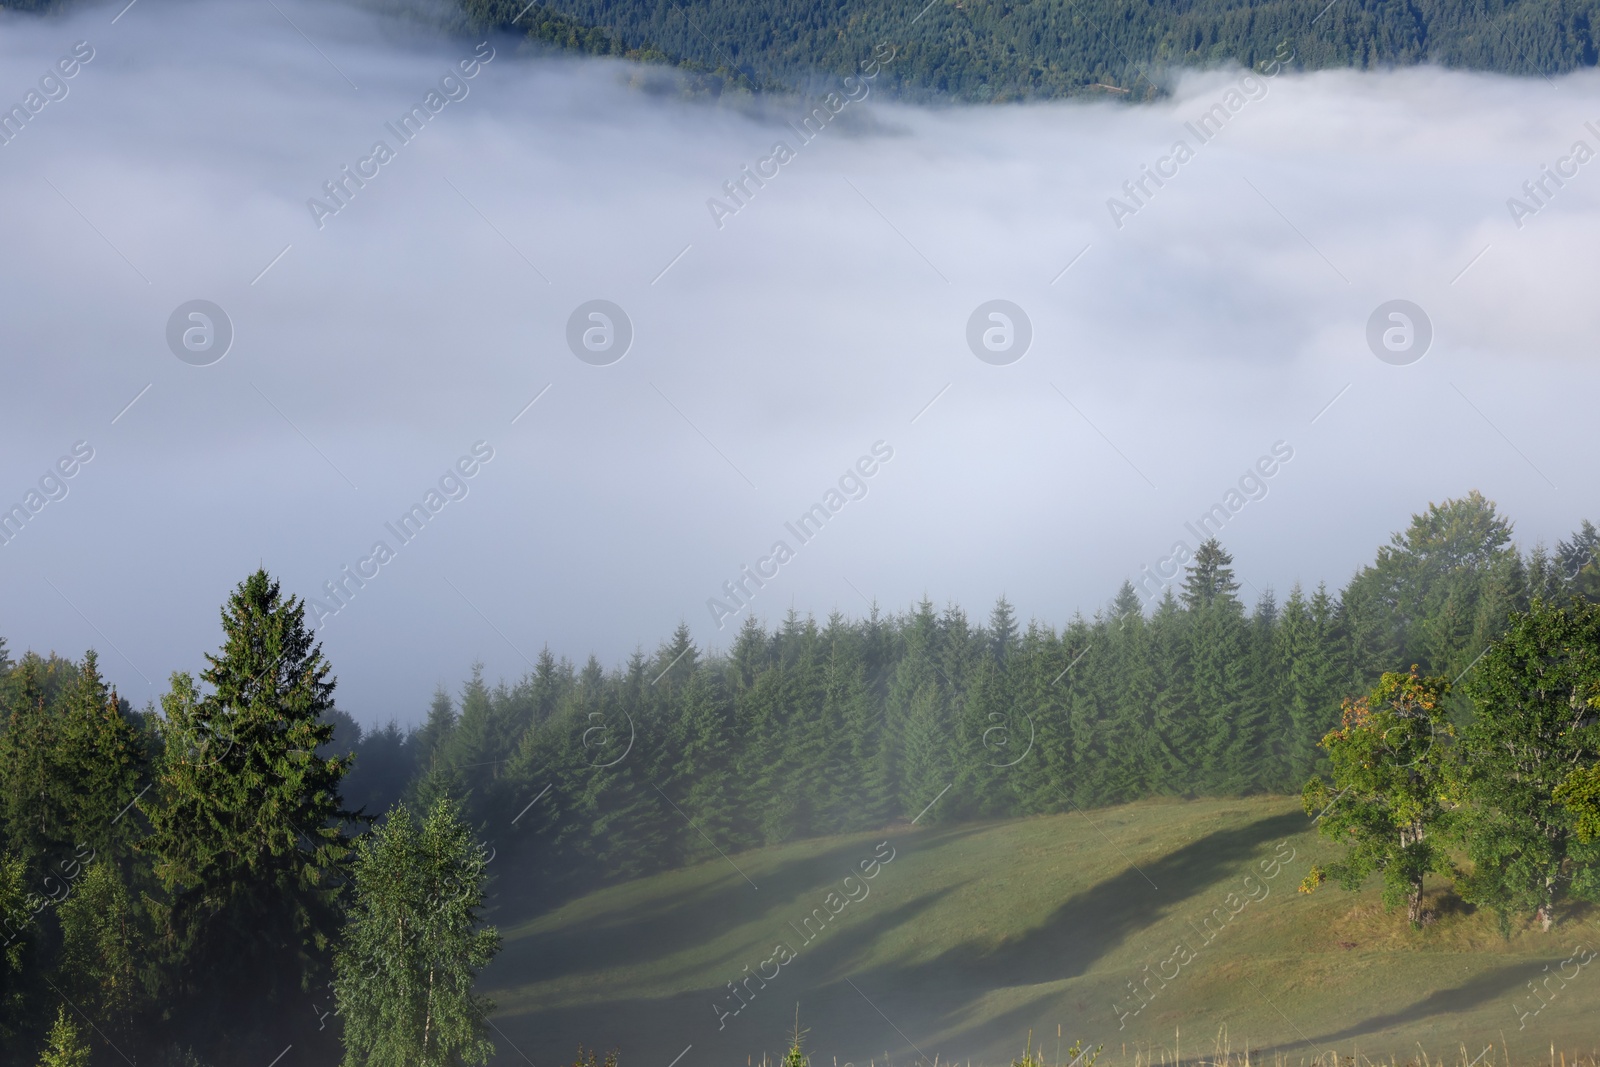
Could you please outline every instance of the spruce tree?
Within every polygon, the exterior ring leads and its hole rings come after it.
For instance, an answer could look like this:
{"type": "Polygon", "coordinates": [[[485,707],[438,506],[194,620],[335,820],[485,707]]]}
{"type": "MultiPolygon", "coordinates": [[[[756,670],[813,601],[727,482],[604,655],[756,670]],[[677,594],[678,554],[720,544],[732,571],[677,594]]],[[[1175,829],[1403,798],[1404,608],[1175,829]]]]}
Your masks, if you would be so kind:
{"type": "Polygon", "coordinates": [[[1059,696],[1063,691],[1055,682],[1070,660],[1063,660],[1060,640],[1051,629],[1035,621],[1030,623],[1012,660],[1017,672],[1015,685],[1017,711],[1025,716],[1034,738],[1032,750],[1006,771],[1008,783],[1016,798],[1017,814],[1036,814],[1058,810],[1063,803],[1054,783],[1066,779],[1069,738],[1059,696]]]}
{"type": "Polygon", "coordinates": [[[1203,791],[1230,794],[1246,791],[1250,783],[1247,765],[1252,733],[1246,727],[1253,724],[1246,712],[1250,675],[1249,632],[1236,593],[1238,586],[1231,569],[1232,557],[1213,539],[1202,543],[1190,564],[1182,595],[1188,618],[1189,656],[1193,702],[1200,731],[1194,772],[1203,791]]]}
{"type": "Polygon", "coordinates": [[[59,906],[61,941],[57,984],[72,996],[73,1002],[98,1021],[103,1030],[123,1034],[131,1032],[137,1010],[143,1006],[140,966],[142,960],[141,943],[146,935],[121,870],[111,858],[99,858],[87,866],[70,894],[59,906]]]}
{"type": "Polygon", "coordinates": [[[38,1067],[90,1067],[91,1049],[82,1039],[64,1004],[58,1008],[55,1022],[51,1028],[46,1046],[41,1055],[38,1067]]]}
{"type": "Polygon", "coordinates": [[[145,758],[138,733],[122,712],[120,700],[99,674],[96,652],[87,651],[77,676],[62,693],[57,775],[69,791],[67,815],[76,852],[84,845],[103,858],[114,861],[129,849],[136,821],[127,817],[146,771],[145,758]]]}
{"type": "Polygon", "coordinates": [[[1107,711],[1104,745],[1113,766],[1103,778],[1104,794],[1119,802],[1149,795],[1151,782],[1158,778],[1161,757],[1154,730],[1153,709],[1159,684],[1151,669],[1148,631],[1135,588],[1125,580],[1107,611],[1102,630],[1110,651],[1111,667],[1110,685],[1105,696],[1107,711]]]}
{"type": "Polygon", "coordinates": [[[449,695],[441,685],[435,690],[425,722],[415,734],[413,744],[416,752],[418,773],[426,773],[436,765],[445,751],[457,725],[457,714],[449,695]]]}
{"type": "Polygon", "coordinates": [[[36,978],[38,929],[35,921],[36,896],[28,891],[27,864],[21,855],[0,849],[0,1054],[17,1049],[23,1036],[28,1030],[37,988],[36,978]]]}
{"type": "Polygon", "coordinates": [[[825,820],[835,833],[879,828],[888,822],[891,787],[881,703],[873,698],[869,688],[862,635],[853,628],[830,620],[829,635],[825,635],[828,648],[826,695],[830,710],[829,721],[838,723],[838,734],[831,752],[835,793],[825,820]]]}
{"type": "Polygon", "coordinates": [[[1188,612],[1183,611],[1169,585],[1150,620],[1148,643],[1152,670],[1162,682],[1153,699],[1152,719],[1156,757],[1160,763],[1152,784],[1158,794],[1175,795],[1192,794],[1195,790],[1194,773],[1203,730],[1194,706],[1193,661],[1189,632],[1191,620],[1188,612]]]}
{"type": "MultiPolygon", "coordinates": [[[[462,688],[459,702],[460,712],[453,729],[441,748],[434,767],[459,782],[490,783],[498,777],[502,755],[498,742],[494,711],[490,692],[483,678],[483,663],[474,662],[468,682],[462,688]]],[[[487,816],[487,805],[491,791],[484,786],[470,791],[468,814],[474,823],[481,823],[487,816]]]]}
{"type": "Polygon", "coordinates": [[[1555,557],[1556,570],[1565,592],[1592,600],[1600,600],[1600,532],[1591,521],[1585,519],[1570,540],[1559,540],[1555,557]]]}
{"type": "Polygon", "coordinates": [[[532,725],[537,725],[549,720],[554,713],[559,699],[564,689],[560,666],[546,645],[539,654],[531,684],[531,693],[533,704],[532,725]]]}
{"type": "Polygon", "coordinates": [[[144,846],[162,890],[155,905],[179,1009],[225,1044],[246,1040],[317,972],[338,926],[336,870],[347,849],[340,784],[350,761],[316,754],[332,737],[333,727],[322,715],[331,705],[335,682],[304,617],[304,602],[281,594],[277,581],[258,570],[238,586],[222,610],[224,643],[201,676],[211,691],[203,693],[186,673],[173,674],[171,691],[163,697],[163,749],[154,787],[140,803],[152,826],[144,846]]]}
{"type": "Polygon", "coordinates": [[[1274,638],[1276,662],[1281,669],[1277,697],[1287,721],[1287,741],[1284,753],[1286,782],[1304,781],[1312,774],[1318,760],[1316,729],[1321,716],[1320,697],[1316,682],[1316,660],[1320,652],[1317,629],[1310,606],[1300,586],[1295,584],[1286,602],[1274,638]]]}
{"type": "Polygon", "coordinates": [[[678,762],[662,791],[672,804],[678,805],[680,817],[693,825],[684,837],[690,859],[714,858],[717,848],[725,850],[743,843],[736,833],[739,815],[733,759],[735,751],[731,711],[719,679],[709,671],[699,668],[686,680],[681,691],[682,739],[678,762]]]}
{"type": "Polygon", "coordinates": [[[952,784],[954,767],[949,755],[951,740],[947,725],[945,698],[931,664],[920,661],[902,662],[902,667],[913,679],[897,679],[897,686],[905,693],[904,730],[899,769],[901,774],[899,807],[901,816],[918,819],[926,809],[928,822],[937,823],[944,817],[940,807],[928,808],[952,784]]]}
{"type": "Polygon", "coordinates": [[[12,696],[12,672],[15,665],[10,657],[8,646],[4,637],[0,635],[0,717],[8,714],[10,709],[12,696]]]}
{"type": "Polygon", "coordinates": [[[1004,595],[998,598],[992,611],[987,629],[990,653],[996,661],[1003,662],[1016,645],[1018,640],[1019,630],[1014,610],[1004,595]]]}
{"type": "Polygon", "coordinates": [[[651,685],[657,687],[666,687],[663,692],[674,691],[693,676],[699,664],[700,654],[694,643],[687,623],[681,621],[674,632],[672,639],[657,651],[655,669],[652,673],[651,685]]]}
{"type": "Polygon", "coordinates": [[[1271,587],[1261,594],[1250,617],[1247,639],[1248,655],[1247,671],[1236,741],[1232,754],[1231,773],[1253,792],[1291,787],[1294,783],[1288,778],[1289,719],[1280,699],[1282,668],[1276,656],[1275,634],[1279,624],[1279,613],[1271,587]]]}
{"type": "Polygon", "coordinates": [[[0,804],[3,808],[5,840],[27,863],[70,850],[73,807],[69,781],[63,773],[60,742],[61,726],[57,712],[46,706],[45,695],[38,683],[36,662],[26,661],[18,668],[17,688],[4,730],[0,732],[0,804]]]}
{"type": "Polygon", "coordinates": [[[953,787],[947,801],[946,817],[989,818],[1008,814],[1009,791],[1004,789],[1007,763],[1027,748],[1028,729],[1026,717],[1014,715],[1001,665],[988,656],[982,656],[974,666],[956,718],[953,787]]]}
{"type": "Polygon", "coordinates": [[[1234,600],[1239,587],[1232,570],[1232,558],[1221,546],[1217,539],[1211,538],[1202,543],[1187,566],[1187,572],[1182,593],[1182,603],[1187,610],[1194,612],[1220,598],[1234,600]]]}

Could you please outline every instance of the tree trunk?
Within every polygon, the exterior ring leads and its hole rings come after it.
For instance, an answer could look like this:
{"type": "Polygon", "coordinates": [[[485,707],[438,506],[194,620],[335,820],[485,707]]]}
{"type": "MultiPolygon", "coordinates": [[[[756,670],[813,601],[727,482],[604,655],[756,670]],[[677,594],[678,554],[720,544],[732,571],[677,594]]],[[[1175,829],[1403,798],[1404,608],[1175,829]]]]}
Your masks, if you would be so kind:
{"type": "MultiPolygon", "coordinates": [[[[1408,922],[1414,928],[1421,924],[1424,872],[1418,872],[1413,879],[1407,899],[1408,922]]],[[[1414,823],[1400,831],[1400,839],[1402,850],[1414,844],[1419,843],[1424,839],[1425,829],[1420,823],[1414,823]]]]}
{"type": "Polygon", "coordinates": [[[428,1042],[431,1030],[432,1002],[431,996],[435,977],[435,969],[430,966],[427,1000],[427,1007],[425,1015],[425,1022],[422,1046],[423,1063],[427,1063],[427,1054],[428,1042]]]}

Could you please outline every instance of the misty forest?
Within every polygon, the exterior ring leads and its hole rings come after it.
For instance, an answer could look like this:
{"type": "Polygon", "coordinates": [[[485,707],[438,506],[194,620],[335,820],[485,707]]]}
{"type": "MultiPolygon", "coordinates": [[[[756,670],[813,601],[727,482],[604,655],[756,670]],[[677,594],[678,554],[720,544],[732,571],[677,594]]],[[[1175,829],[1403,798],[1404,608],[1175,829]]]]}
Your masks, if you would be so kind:
{"type": "Polygon", "coordinates": [[[656,649],[609,667],[542,655],[514,684],[473,675],[454,693],[437,691],[421,726],[362,728],[334,704],[335,678],[299,601],[263,571],[245,577],[221,607],[222,639],[199,678],[175,672],[158,707],[134,708],[104,681],[95,650],[78,659],[1,649],[3,856],[5,1061],[52,1063],[240,1063],[274,1041],[344,1050],[347,1063],[479,1063],[494,1047],[474,978],[497,950],[495,893],[543,907],[607,883],[802,838],[1103,808],[1145,798],[1299,793],[1349,852],[1306,874],[1305,891],[1333,876],[1354,889],[1376,871],[1418,925],[1425,874],[1454,877],[1460,899],[1511,924],[1553,925],[1600,894],[1600,531],[1588,523],[1554,548],[1519,549],[1509,520],[1478,493],[1427,507],[1342,588],[1242,596],[1229,553],[1213,538],[1147,607],[1130,581],[1092,618],[1022,624],[1003,596],[979,622],[954,605],[817,620],[790,613],[773,628],[748,617],[726,650],[699,648],[686,624],[656,649]],[[522,861],[514,888],[495,876],[522,861]]]}
{"type": "Polygon", "coordinates": [[[1600,392],[1593,250],[1600,241],[1599,0],[4,0],[0,2],[0,1067],[1600,1067],[1600,475],[1586,402],[1600,392]]]}

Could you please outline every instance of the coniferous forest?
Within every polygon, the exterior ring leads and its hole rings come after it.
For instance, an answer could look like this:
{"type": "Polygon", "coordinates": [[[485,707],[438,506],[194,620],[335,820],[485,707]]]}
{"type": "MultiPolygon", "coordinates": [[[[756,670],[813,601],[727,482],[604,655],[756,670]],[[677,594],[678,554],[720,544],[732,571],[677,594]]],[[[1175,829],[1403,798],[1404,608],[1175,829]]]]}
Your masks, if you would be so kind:
{"type": "MultiPolygon", "coordinates": [[[[617,668],[541,655],[535,670],[514,683],[491,684],[476,670],[457,694],[437,692],[420,727],[363,729],[334,703],[335,678],[298,601],[262,571],[245,578],[222,607],[222,641],[199,678],[175,673],[158,707],[133,708],[107,684],[93,650],[78,660],[0,648],[1,905],[8,938],[0,964],[0,1055],[6,1062],[113,1063],[113,1052],[160,1064],[223,1062],[269,1035],[315,1043],[339,1032],[350,1064],[480,1062],[490,1049],[472,976],[493,956],[498,936],[481,922],[490,858],[502,851],[532,857],[540,880],[518,892],[550,895],[763,844],[919,821],[945,823],[1082,809],[1149,797],[1305,793],[1307,805],[1349,796],[1328,824],[1357,843],[1346,863],[1312,875],[1356,885],[1377,870],[1416,920],[1422,874],[1449,868],[1430,834],[1449,819],[1396,803],[1402,787],[1434,800],[1446,796],[1455,736],[1515,755],[1520,664],[1553,662],[1575,649],[1573,693],[1595,685],[1600,643],[1600,532],[1589,522],[1553,549],[1518,547],[1509,520],[1476,493],[1425,509],[1343,587],[1243,595],[1225,547],[1205,542],[1178,583],[1147,605],[1130,582],[1092,618],[1022,624],[1002,597],[983,619],[925,601],[902,613],[745,623],[726,650],[698,648],[688,627],[617,668]],[[1416,825],[1395,838],[1392,815],[1403,807],[1416,825]],[[1402,769],[1397,780],[1373,780],[1373,765],[1402,769]]],[[[1480,773],[1477,796],[1499,813],[1562,808],[1589,815],[1546,819],[1574,842],[1595,837],[1591,707],[1550,728],[1565,754],[1536,786],[1527,770],[1480,773]]],[[[1555,874],[1535,886],[1493,857],[1522,830],[1515,820],[1475,824],[1477,866],[1464,891],[1504,913],[1537,909],[1548,925],[1559,897],[1592,892],[1593,865],[1576,843],[1549,862],[1555,874]]]]}
{"type": "MultiPolygon", "coordinates": [[[[845,8],[795,0],[759,5],[720,0],[665,4],[578,0],[529,3],[510,0],[463,0],[431,9],[395,0],[371,5],[466,32],[492,29],[514,34],[534,47],[674,67],[688,76],[687,87],[697,93],[805,92],[823,79],[849,76],[882,45],[894,56],[873,88],[905,99],[998,102],[1095,94],[1145,100],[1163,94],[1170,70],[1230,63],[1271,74],[1286,66],[1307,70],[1339,68],[1372,69],[1425,63],[1527,76],[1559,74],[1597,65],[1595,3],[1534,0],[1483,5],[1441,0],[1403,4],[1387,0],[1342,0],[1334,4],[1302,4],[1284,0],[1208,0],[1180,5],[1130,4],[1116,0],[909,4],[880,0],[845,8]]],[[[67,7],[71,0],[9,0],[0,9],[45,10],[67,7]]]]}
{"type": "MultiPolygon", "coordinates": [[[[1003,596],[983,619],[924,601],[905,613],[819,620],[789,616],[770,628],[748,617],[728,648],[714,655],[696,645],[686,624],[657,649],[610,670],[592,658],[581,667],[543,652],[536,669],[514,685],[491,685],[476,673],[457,694],[437,692],[422,728],[406,733],[394,725],[362,736],[350,795],[375,808],[401,789],[419,803],[443,795],[466,796],[474,819],[541,842],[553,869],[603,871],[620,876],[794,838],[874,828],[897,820],[945,821],[1009,817],[1108,805],[1144,797],[1296,793],[1325,758],[1318,741],[1340,722],[1342,700],[1368,692],[1384,673],[1416,666],[1425,674],[1458,678],[1534,598],[1600,597],[1600,531],[1587,523],[1553,550],[1518,550],[1509,521],[1475,494],[1429,507],[1336,594],[1324,586],[1244,597],[1227,551],[1215,541],[1199,548],[1181,580],[1148,605],[1129,581],[1102,610],[1060,627],[1018,621],[1003,596]],[[692,828],[662,795],[693,817],[692,828]]],[[[1449,706],[1464,720],[1469,704],[1457,693],[1449,706]]]]}
{"type": "Polygon", "coordinates": [[[896,55],[875,87],[914,100],[1004,101],[1099,93],[1144,100],[1163,92],[1170,69],[1232,63],[1274,75],[1284,65],[1306,70],[1337,68],[1371,69],[1427,63],[1528,76],[1556,74],[1596,65],[1595,11],[1589,3],[1520,2],[1473,5],[1434,0],[1404,4],[1378,0],[1301,4],[1280,0],[1206,0],[1178,5],[1041,0],[1019,3],[940,2],[904,4],[888,0],[837,7],[794,0],[756,5],[717,0],[672,4],[556,0],[531,6],[510,0],[461,0],[458,19],[464,24],[498,27],[562,50],[672,64],[704,76],[706,89],[750,91],[807,89],[819,75],[849,76],[882,43],[896,55]]]}

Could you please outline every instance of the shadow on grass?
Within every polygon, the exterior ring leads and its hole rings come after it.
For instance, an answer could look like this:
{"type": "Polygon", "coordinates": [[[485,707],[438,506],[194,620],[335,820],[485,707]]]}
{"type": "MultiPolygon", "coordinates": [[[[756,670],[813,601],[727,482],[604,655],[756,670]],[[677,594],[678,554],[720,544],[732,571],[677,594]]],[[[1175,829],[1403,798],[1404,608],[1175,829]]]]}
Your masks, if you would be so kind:
{"type": "MultiPolygon", "coordinates": [[[[963,943],[919,963],[861,968],[876,943],[903,927],[911,928],[940,899],[988,873],[976,869],[958,883],[881,912],[868,908],[846,927],[800,948],[800,958],[733,1020],[718,1017],[729,990],[715,987],[663,998],[616,999],[563,1009],[502,1016],[500,1024],[512,1035],[536,1035],[545,1055],[583,1040],[666,1052],[666,1060],[692,1042],[699,1054],[742,1057],[791,1024],[797,998],[811,1018],[828,1020],[825,1040],[843,1053],[891,1045],[904,1050],[915,1034],[942,1033],[941,1049],[1009,1046],[1047,992],[1024,997],[1000,1014],[962,1022],[980,1014],[979,1002],[997,991],[1071,979],[1152,923],[1223,880],[1257,872],[1253,863],[1262,845],[1306,831],[1307,819],[1293,811],[1209,834],[1137,869],[1132,867],[1068,898],[1040,926],[1000,945],[963,943]]],[[[671,906],[636,921],[530,937],[527,963],[518,968],[522,981],[659,958],[727,930],[730,922],[768,913],[770,902],[736,876],[710,890],[682,894],[671,906]]],[[[785,864],[757,880],[776,885],[788,876],[810,887],[836,881],[861,849],[859,841],[785,864]]],[[[896,847],[932,848],[983,827],[968,827],[897,838],[896,847]]],[[[491,981],[510,985],[499,967],[491,981]]]]}
{"type": "MultiPolygon", "coordinates": [[[[709,885],[692,886],[663,896],[653,896],[644,910],[615,912],[602,919],[576,927],[544,931],[507,941],[495,971],[496,980],[510,984],[530,983],[656,961],[703,944],[744,923],[760,919],[787,900],[805,901],[793,909],[803,915],[847,875],[858,874],[856,863],[872,856],[874,843],[890,835],[865,836],[761,870],[749,870],[760,889],[756,889],[730,866],[726,876],[709,885]]],[[[985,829],[980,825],[926,831],[904,839],[898,847],[922,849],[939,846],[985,829]]]]}
{"type": "MultiPolygon", "coordinates": [[[[829,929],[808,945],[779,923],[770,931],[773,941],[783,940],[798,954],[769,982],[749,982],[738,997],[726,987],[709,987],[663,997],[620,998],[566,1007],[497,1014],[498,1037],[538,1063],[569,1054],[578,1042],[602,1048],[618,1046],[640,1058],[651,1057],[673,1045],[662,1062],[689,1043],[706,1054],[703,1063],[724,1062],[732,1064],[766,1043],[782,1037],[798,1001],[804,1001],[806,1017],[824,1019],[865,1006],[846,982],[824,980],[830,962],[864,949],[875,937],[913,923],[962,886],[952,885],[928,892],[841,929],[829,929]]],[[[751,950],[750,958],[726,964],[726,979],[744,979],[743,964],[755,967],[771,949],[751,950]]],[[[783,1049],[772,1047],[775,1061],[783,1049]]]]}
{"type": "MultiPolygon", "coordinates": [[[[1067,899],[1039,926],[1008,943],[995,946],[958,945],[921,965],[876,969],[854,976],[856,984],[882,990],[880,1007],[887,1016],[926,1032],[946,1027],[981,996],[1006,988],[1056,982],[1084,975],[1095,962],[1161,918],[1230,875],[1260,874],[1251,862],[1264,844],[1306,831],[1307,819],[1300,813],[1290,812],[1253,821],[1242,827],[1214,832],[1139,868],[1132,867],[1067,899]]],[[[958,1029],[947,1040],[968,1047],[991,1047],[1016,1039],[1016,1027],[1026,1025],[1033,1002],[958,1029]]]]}
{"type": "Polygon", "coordinates": [[[1391,1013],[1371,1016],[1340,1030],[1288,1046],[1292,1048],[1324,1047],[1340,1041],[1369,1035],[1420,1021],[1435,1016],[1464,1012],[1501,997],[1511,998],[1515,989],[1526,989],[1525,982],[1543,973],[1544,963],[1519,963],[1484,972],[1454,987],[1435,991],[1408,1007],[1391,1013]]]}
{"type": "MultiPolygon", "coordinates": [[[[934,973],[957,969],[985,987],[1030,985],[1080,976],[1097,960],[1174,909],[1229,875],[1260,874],[1250,862],[1263,844],[1304,831],[1307,819],[1297,812],[1263,818],[1235,829],[1217,831],[1140,867],[1128,869],[1067,899],[1040,925],[1010,943],[991,947],[958,945],[916,971],[934,973]]],[[[901,981],[917,982],[918,973],[897,974],[901,981]]]]}

